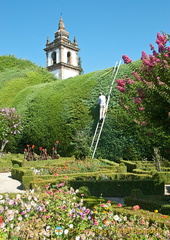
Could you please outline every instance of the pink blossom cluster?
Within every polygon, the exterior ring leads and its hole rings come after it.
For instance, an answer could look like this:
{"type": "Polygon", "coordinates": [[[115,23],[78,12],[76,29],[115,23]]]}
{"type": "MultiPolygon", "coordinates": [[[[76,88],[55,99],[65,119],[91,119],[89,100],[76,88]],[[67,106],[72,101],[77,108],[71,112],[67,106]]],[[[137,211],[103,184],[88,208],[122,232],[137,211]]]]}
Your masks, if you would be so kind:
{"type": "Polygon", "coordinates": [[[159,53],[160,53],[166,50],[165,44],[167,43],[167,39],[166,35],[162,35],[159,33],[158,32],[156,42],[158,45],[158,49],[159,53]]]}
{"type": "Polygon", "coordinates": [[[117,87],[118,90],[123,93],[126,91],[125,86],[126,88],[126,84],[130,84],[130,85],[135,83],[135,81],[134,81],[130,78],[123,77],[125,78],[121,79],[117,79],[116,82],[118,86],[117,87]]]}
{"type": "Polygon", "coordinates": [[[123,59],[125,64],[128,64],[132,62],[132,61],[127,55],[123,55],[122,58],[123,59]]]}

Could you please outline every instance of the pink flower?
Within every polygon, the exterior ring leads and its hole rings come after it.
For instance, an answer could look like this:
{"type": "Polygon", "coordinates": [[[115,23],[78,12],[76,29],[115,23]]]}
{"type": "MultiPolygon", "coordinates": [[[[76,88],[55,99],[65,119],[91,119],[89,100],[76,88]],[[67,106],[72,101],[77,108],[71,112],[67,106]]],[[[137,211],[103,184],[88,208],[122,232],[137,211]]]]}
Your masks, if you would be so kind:
{"type": "Polygon", "coordinates": [[[158,45],[158,50],[160,53],[166,50],[165,46],[161,43],[158,45]]]}
{"type": "Polygon", "coordinates": [[[141,107],[138,109],[141,111],[145,110],[145,108],[141,107]]]}
{"type": "Polygon", "coordinates": [[[136,205],[132,207],[133,210],[137,210],[140,209],[139,205],[136,205]]]}
{"type": "Polygon", "coordinates": [[[154,47],[151,43],[150,46],[151,50],[154,50],[154,47]]]}
{"type": "Polygon", "coordinates": [[[142,100],[141,98],[135,98],[135,102],[133,103],[137,103],[140,104],[142,100]]]}
{"type": "Polygon", "coordinates": [[[111,203],[110,199],[109,201],[108,199],[107,203],[111,203]]]}
{"type": "Polygon", "coordinates": [[[129,85],[134,84],[137,83],[129,78],[127,80],[127,84],[131,84],[129,85]]]}
{"type": "Polygon", "coordinates": [[[118,86],[125,87],[125,85],[126,85],[124,80],[122,79],[117,79],[116,81],[118,85],[118,86]]]}
{"type": "Polygon", "coordinates": [[[123,55],[122,58],[123,59],[125,64],[131,63],[132,61],[127,55],[123,55]]]}
{"type": "Polygon", "coordinates": [[[120,86],[117,86],[117,88],[120,92],[124,93],[126,90],[126,89],[120,86]]]}
{"type": "Polygon", "coordinates": [[[25,212],[23,211],[19,214],[24,215],[25,215],[25,212]]]}
{"type": "Polygon", "coordinates": [[[98,222],[94,222],[94,225],[98,225],[99,223],[98,222]]]}
{"type": "Polygon", "coordinates": [[[148,124],[147,122],[142,122],[141,125],[144,126],[148,124]]]}
{"type": "Polygon", "coordinates": [[[161,44],[165,45],[167,41],[166,35],[162,35],[159,33],[157,33],[157,37],[156,42],[158,45],[161,44]]]}
{"type": "Polygon", "coordinates": [[[141,59],[144,60],[142,59],[147,59],[148,57],[148,55],[143,51],[142,50],[142,55],[141,59]]]}
{"type": "Polygon", "coordinates": [[[105,207],[105,204],[100,204],[101,207],[105,207]]]}
{"type": "Polygon", "coordinates": [[[84,196],[84,194],[81,194],[81,196],[84,196]]]}
{"type": "Polygon", "coordinates": [[[65,182],[58,184],[57,187],[61,187],[64,186],[65,182]]]}
{"type": "Polygon", "coordinates": [[[122,207],[122,204],[120,203],[117,204],[118,207],[122,207]]]}
{"type": "Polygon", "coordinates": [[[138,82],[139,80],[140,82],[141,78],[138,74],[137,72],[133,72],[133,76],[135,77],[138,82]]]}
{"type": "Polygon", "coordinates": [[[152,136],[154,134],[150,132],[147,133],[148,136],[152,136]]]}

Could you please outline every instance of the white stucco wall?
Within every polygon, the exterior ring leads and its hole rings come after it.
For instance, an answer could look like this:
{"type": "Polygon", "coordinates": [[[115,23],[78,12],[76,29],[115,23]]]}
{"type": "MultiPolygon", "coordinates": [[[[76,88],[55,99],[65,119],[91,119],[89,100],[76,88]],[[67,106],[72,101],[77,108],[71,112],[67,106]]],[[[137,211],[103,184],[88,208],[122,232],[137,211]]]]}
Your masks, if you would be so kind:
{"type": "Polygon", "coordinates": [[[62,72],[62,79],[66,79],[70,77],[74,77],[78,75],[78,72],[76,70],[70,69],[66,69],[62,68],[62,70],[58,69],[58,70],[51,71],[54,75],[56,78],[61,79],[61,70],[62,72]]]}
{"type": "Polygon", "coordinates": [[[54,51],[49,51],[47,54],[47,66],[49,66],[53,65],[52,54],[54,52],[56,52],[56,63],[59,63],[60,62],[60,58],[59,49],[54,50],[56,51],[52,50],[54,51]]]}
{"type": "Polygon", "coordinates": [[[60,79],[60,70],[53,70],[55,71],[51,71],[54,75],[56,78],[60,79]]]}
{"type": "Polygon", "coordinates": [[[70,64],[74,66],[78,66],[77,52],[76,52],[73,50],[66,48],[64,48],[63,51],[63,57],[62,55],[63,59],[63,62],[66,63],[67,63],[67,53],[70,52],[71,53],[71,57],[70,60],[71,58],[70,64]]]}
{"type": "Polygon", "coordinates": [[[74,77],[78,75],[77,71],[76,71],[72,69],[66,69],[64,70],[63,79],[66,79],[70,77],[74,77]]]}

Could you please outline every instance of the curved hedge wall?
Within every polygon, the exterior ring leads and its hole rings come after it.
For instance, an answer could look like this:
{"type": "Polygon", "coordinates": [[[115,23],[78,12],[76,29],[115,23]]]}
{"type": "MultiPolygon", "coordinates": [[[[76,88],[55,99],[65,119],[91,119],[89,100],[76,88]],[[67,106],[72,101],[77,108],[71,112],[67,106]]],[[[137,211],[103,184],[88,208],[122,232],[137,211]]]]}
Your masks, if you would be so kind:
{"type": "MultiPolygon", "coordinates": [[[[37,153],[40,146],[47,148],[49,153],[54,145],[55,141],[59,141],[58,153],[63,156],[69,156],[76,154],[88,155],[89,147],[95,130],[99,115],[98,97],[98,93],[102,91],[107,97],[113,77],[111,68],[106,69],[64,80],[58,80],[44,68],[38,66],[26,60],[21,60],[17,59],[13,56],[0,56],[0,107],[15,107],[21,115],[23,119],[23,124],[24,128],[22,134],[16,138],[17,147],[16,150],[21,153],[27,144],[31,144],[36,146],[37,153]]],[[[153,144],[151,140],[143,135],[143,131],[136,125],[131,117],[119,105],[120,98],[116,86],[114,86],[112,92],[106,120],[101,137],[96,155],[96,157],[106,158],[111,160],[118,161],[122,158],[127,159],[137,160],[143,157],[151,157],[154,151],[149,147],[153,144]]],[[[128,66],[123,64],[120,68],[117,78],[121,78],[125,75],[130,75],[131,71],[128,66]]],[[[136,61],[137,67],[141,61],[136,61]]]]}

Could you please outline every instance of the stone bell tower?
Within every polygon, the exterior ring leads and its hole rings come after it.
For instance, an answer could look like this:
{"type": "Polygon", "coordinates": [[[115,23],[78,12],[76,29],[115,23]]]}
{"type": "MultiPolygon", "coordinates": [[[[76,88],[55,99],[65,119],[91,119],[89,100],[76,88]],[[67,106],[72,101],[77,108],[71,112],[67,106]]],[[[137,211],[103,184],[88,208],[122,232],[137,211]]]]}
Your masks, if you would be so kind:
{"type": "Polygon", "coordinates": [[[46,53],[46,65],[48,70],[54,74],[57,78],[62,79],[67,79],[67,78],[76,76],[80,74],[81,69],[79,66],[78,52],[79,50],[77,42],[75,37],[74,36],[74,41],[72,43],[69,39],[69,34],[65,29],[64,21],[63,20],[61,16],[58,26],[58,30],[54,35],[55,38],[53,42],[50,42],[49,38],[48,38],[46,43],[46,47],[44,50],[46,53]]]}

